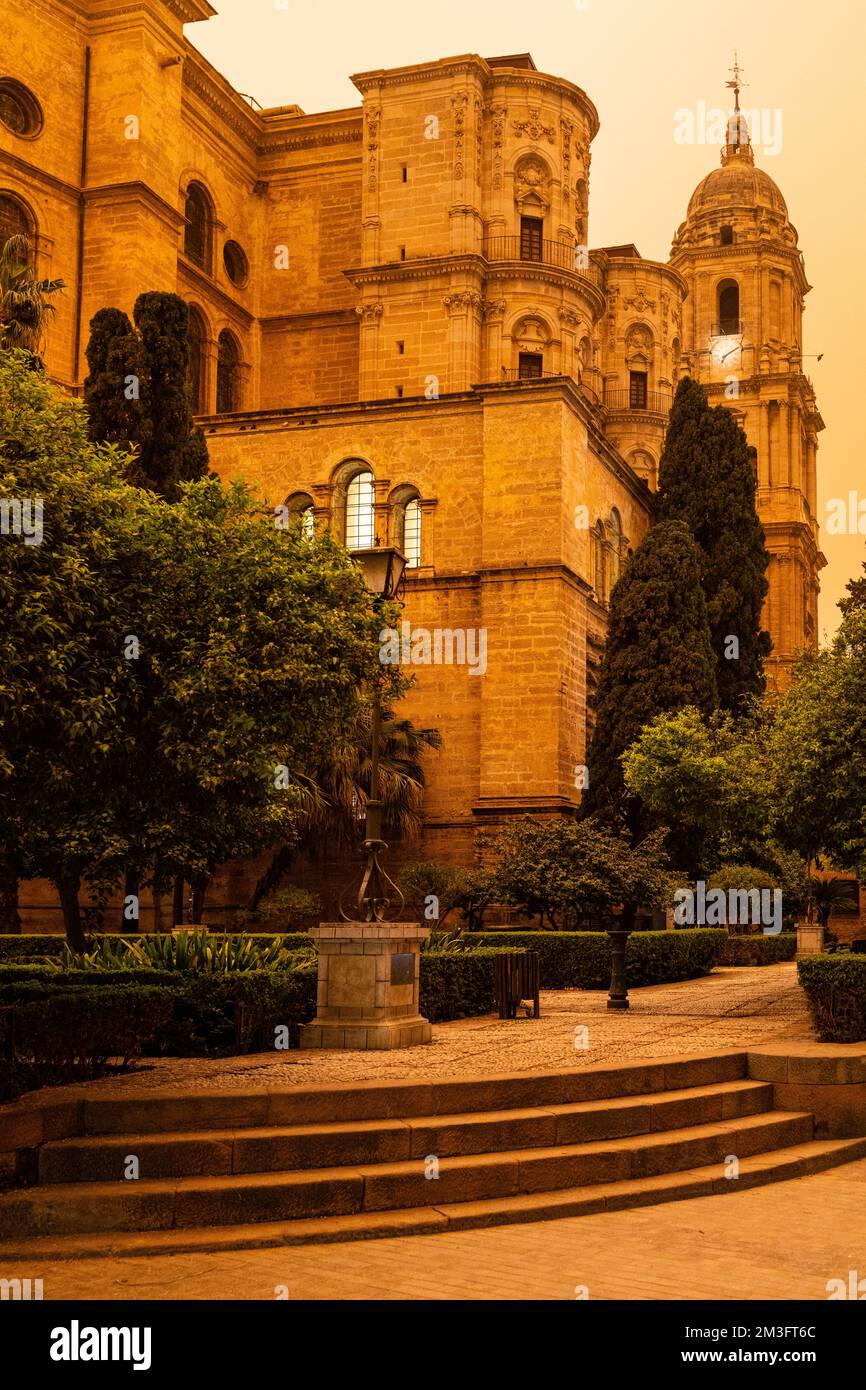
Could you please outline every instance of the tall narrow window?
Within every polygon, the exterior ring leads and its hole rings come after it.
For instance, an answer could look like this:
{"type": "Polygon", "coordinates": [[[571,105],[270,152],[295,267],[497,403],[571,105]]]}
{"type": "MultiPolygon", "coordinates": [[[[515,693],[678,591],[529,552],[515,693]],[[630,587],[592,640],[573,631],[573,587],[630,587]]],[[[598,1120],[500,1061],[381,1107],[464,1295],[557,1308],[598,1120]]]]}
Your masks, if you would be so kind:
{"type": "Polygon", "coordinates": [[[520,258],[524,260],[541,261],[543,256],[543,220],[530,217],[521,217],[520,258]]]}
{"type": "Polygon", "coordinates": [[[598,520],[592,534],[593,552],[593,582],[596,598],[599,602],[604,602],[604,567],[603,534],[601,522],[598,520]]]}
{"type": "Polygon", "coordinates": [[[738,284],[734,281],[724,281],[719,285],[718,300],[719,321],[718,328],[719,335],[724,336],[734,335],[740,333],[740,296],[738,284]]]}
{"type": "Polygon", "coordinates": [[[721,226],[720,233],[720,245],[732,245],[734,241],[733,227],[729,225],[721,226]]]}
{"type": "Polygon", "coordinates": [[[371,548],[375,542],[374,482],[372,473],[366,471],[356,475],[349,483],[346,496],[345,533],[345,542],[348,550],[371,548]]]}
{"type": "Polygon", "coordinates": [[[203,379],[205,342],[206,334],[204,322],[201,314],[196,308],[190,306],[188,340],[189,344],[188,377],[191,406],[193,414],[207,413],[204,398],[204,383],[203,379]]]}
{"type": "Polygon", "coordinates": [[[629,385],[629,404],[631,408],[646,409],[647,405],[647,376],[646,372],[631,371],[629,385]]]}
{"type": "Polygon", "coordinates": [[[537,379],[543,377],[543,357],[541,353],[523,352],[519,354],[518,374],[520,379],[537,379]]]}
{"type": "Polygon", "coordinates": [[[211,252],[211,226],[212,220],[209,199],[202,185],[192,181],[187,190],[185,204],[184,252],[193,261],[206,270],[210,270],[211,252]]]}
{"type": "Polygon", "coordinates": [[[416,498],[409,501],[405,506],[403,522],[403,552],[406,558],[407,568],[416,568],[420,566],[421,552],[421,513],[419,500],[416,498]]]}
{"type": "Polygon", "coordinates": [[[227,329],[219,333],[218,344],[217,383],[217,400],[216,405],[217,413],[229,413],[239,409],[239,375],[240,355],[237,343],[233,335],[227,329]]]}

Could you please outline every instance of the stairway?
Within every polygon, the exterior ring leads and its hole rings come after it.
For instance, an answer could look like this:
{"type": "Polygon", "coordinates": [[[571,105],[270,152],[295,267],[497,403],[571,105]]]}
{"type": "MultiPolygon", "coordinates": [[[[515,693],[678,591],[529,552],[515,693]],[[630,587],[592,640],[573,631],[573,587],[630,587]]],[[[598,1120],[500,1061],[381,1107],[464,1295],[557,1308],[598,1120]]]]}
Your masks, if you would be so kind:
{"type": "Polygon", "coordinates": [[[811,1173],[866,1155],[866,1138],[815,1140],[812,1114],[774,1110],[772,1084],[747,1079],[745,1053],[558,1072],[437,1081],[372,1083],[266,1092],[206,1092],[86,1100],[83,1135],[42,1144],[37,1185],[0,1195],[0,1256],[76,1256],[223,1249],[345,1240],[542,1220],[723,1192],[811,1173]],[[139,1178],[124,1178],[130,1155],[138,1158],[139,1178]],[[729,1177],[731,1155],[739,1161],[739,1177],[729,1177]]]}

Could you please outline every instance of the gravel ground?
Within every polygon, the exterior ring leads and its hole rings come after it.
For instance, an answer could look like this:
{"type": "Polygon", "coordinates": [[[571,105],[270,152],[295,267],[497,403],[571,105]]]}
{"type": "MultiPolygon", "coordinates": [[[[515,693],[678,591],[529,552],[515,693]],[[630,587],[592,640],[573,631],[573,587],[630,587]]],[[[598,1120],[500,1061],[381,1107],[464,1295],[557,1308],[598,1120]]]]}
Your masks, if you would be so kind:
{"type": "Polygon", "coordinates": [[[608,1012],[605,992],[563,991],[541,993],[541,1018],[503,1021],[492,1015],[436,1025],[432,1044],[390,1052],[296,1051],[214,1059],[190,1058],[144,1060],[134,1072],[74,1087],[75,1094],[129,1094],[194,1086],[204,1089],[284,1089],[291,1086],[374,1080],[447,1077],[567,1068],[754,1047],[786,1038],[810,1040],[814,1035],[793,962],[761,967],[721,967],[702,979],[632,990],[629,1012],[608,1012]],[[575,1031],[586,1028],[586,1039],[575,1031]]]}

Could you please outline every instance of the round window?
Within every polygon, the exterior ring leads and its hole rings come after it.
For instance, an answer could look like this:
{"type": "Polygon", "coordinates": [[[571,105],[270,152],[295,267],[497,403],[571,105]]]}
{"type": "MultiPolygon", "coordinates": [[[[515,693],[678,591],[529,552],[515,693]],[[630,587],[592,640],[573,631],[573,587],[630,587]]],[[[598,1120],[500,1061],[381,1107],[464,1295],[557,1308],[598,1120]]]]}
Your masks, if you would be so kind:
{"type": "Polygon", "coordinates": [[[223,255],[224,265],[229,278],[235,286],[241,287],[246,284],[249,269],[247,257],[241,246],[236,241],[230,240],[225,243],[223,255]]]}
{"type": "Polygon", "coordinates": [[[42,110],[35,96],[19,82],[10,78],[1,78],[0,83],[0,121],[15,134],[22,137],[33,137],[41,132],[43,121],[42,110]]]}

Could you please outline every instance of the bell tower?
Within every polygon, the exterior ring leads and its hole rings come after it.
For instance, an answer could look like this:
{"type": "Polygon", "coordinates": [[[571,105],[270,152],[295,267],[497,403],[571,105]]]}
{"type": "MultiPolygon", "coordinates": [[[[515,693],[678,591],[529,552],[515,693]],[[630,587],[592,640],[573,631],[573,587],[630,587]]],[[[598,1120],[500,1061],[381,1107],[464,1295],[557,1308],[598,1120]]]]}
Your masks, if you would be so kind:
{"type": "Polygon", "coordinates": [[[682,367],[706,387],[711,404],[729,406],[737,415],[756,456],[758,508],[770,557],[763,625],[771,634],[773,649],[767,663],[768,684],[786,685],[797,652],[817,646],[817,601],[820,570],[826,562],[819,548],[816,493],[817,434],[823,427],[812,384],[802,371],[802,319],[805,295],[809,292],[802,253],[782,194],[770,176],[756,166],[747,116],[740,110],[741,71],[735,59],[730,87],[735,95],[720,166],[705,177],[690,198],[686,218],[674,237],[669,264],[686,280],[689,294],[684,307],[682,367]]]}

